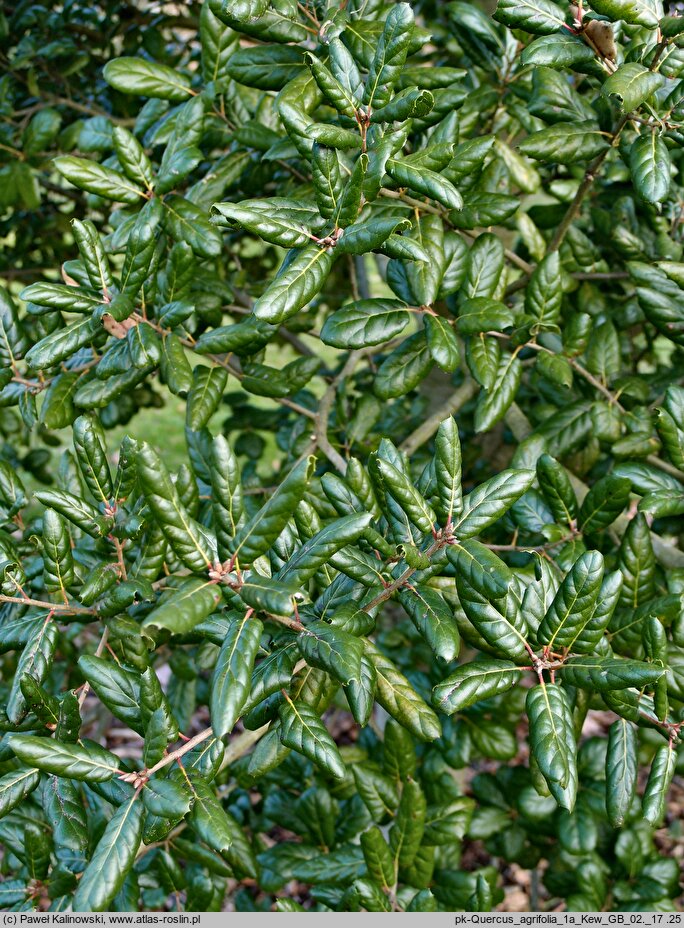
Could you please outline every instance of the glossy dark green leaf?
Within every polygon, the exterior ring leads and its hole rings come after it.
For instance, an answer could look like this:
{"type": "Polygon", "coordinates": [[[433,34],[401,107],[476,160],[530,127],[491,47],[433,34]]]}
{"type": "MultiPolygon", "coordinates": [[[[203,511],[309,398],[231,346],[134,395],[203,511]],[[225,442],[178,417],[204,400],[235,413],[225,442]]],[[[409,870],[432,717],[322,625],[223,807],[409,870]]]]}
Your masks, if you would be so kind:
{"type": "Polygon", "coordinates": [[[65,597],[67,589],[74,583],[74,566],[71,545],[71,539],[63,518],[55,511],[51,509],[46,509],[43,519],[43,558],[45,587],[48,591],[61,593],[65,597]]]}
{"type": "Polygon", "coordinates": [[[382,399],[387,399],[405,395],[415,388],[426,377],[433,365],[433,361],[423,333],[418,333],[406,339],[388,355],[379,370],[374,383],[374,390],[377,396],[382,399]]]}
{"type": "Polygon", "coordinates": [[[304,56],[306,63],[309,67],[318,86],[327,101],[341,113],[353,119],[360,103],[356,96],[350,91],[349,87],[342,84],[318,58],[309,53],[304,56]]]}
{"type": "Polygon", "coordinates": [[[623,825],[633,799],[637,776],[637,740],[635,727],[624,719],[619,719],[609,728],[608,747],[606,758],[606,807],[611,825],[616,828],[623,825]]]}
{"type": "Polygon", "coordinates": [[[315,244],[311,244],[298,251],[270,284],[264,293],[254,304],[253,311],[258,318],[270,323],[279,323],[289,318],[309,303],[322,287],[332,267],[333,257],[329,251],[315,244]]]}
{"type": "Polygon", "coordinates": [[[212,206],[212,221],[218,225],[230,228],[242,228],[257,235],[265,241],[287,248],[301,248],[311,242],[313,230],[317,229],[320,221],[315,205],[308,207],[299,201],[282,198],[244,200],[237,204],[231,203],[217,203],[212,206]]]}
{"type": "Polygon", "coordinates": [[[361,673],[361,661],[363,654],[363,645],[361,640],[347,632],[321,621],[312,622],[299,636],[298,645],[303,657],[311,664],[329,672],[345,685],[354,680],[359,680],[361,673]]]}
{"type": "Polygon", "coordinates": [[[416,87],[408,87],[396,94],[388,104],[372,112],[371,117],[374,122],[402,122],[409,118],[426,116],[434,106],[434,96],[429,90],[416,87]]]}
{"type": "Polygon", "coordinates": [[[597,551],[589,551],[581,555],[573,565],[560,586],[546,614],[540,624],[536,634],[538,641],[553,650],[566,647],[570,648],[592,617],[597,602],[603,578],[604,564],[603,556],[597,551]]]}
{"type": "Polygon", "coordinates": [[[394,885],[395,875],[395,869],[392,853],[379,827],[375,826],[361,834],[360,840],[366,864],[370,877],[386,890],[394,885]]]}
{"type": "Polygon", "coordinates": [[[0,777],[0,816],[3,817],[20,804],[36,789],[40,780],[40,771],[33,767],[20,767],[0,777]]]}
{"type": "Polygon", "coordinates": [[[571,647],[574,652],[585,654],[592,653],[603,636],[604,631],[608,625],[619,601],[622,587],[622,576],[618,570],[604,575],[604,576],[594,609],[591,617],[573,641],[571,647]]]}
{"type": "Polygon", "coordinates": [[[513,576],[506,563],[487,547],[473,539],[451,545],[447,549],[447,557],[454,567],[458,575],[462,575],[473,588],[488,599],[506,596],[513,580],[513,576]]]}
{"type": "Polygon", "coordinates": [[[620,605],[635,608],[652,598],[655,593],[655,577],[656,563],[647,522],[642,514],[638,513],[630,522],[623,536],[619,552],[619,568],[623,578],[622,591],[620,595],[620,605]]]}
{"type": "Polygon", "coordinates": [[[409,315],[401,301],[373,299],[354,302],[328,317],[321,331],[321,339],[327,344],[340,348],[357,348],[381,344],[391,340],[405,328],[409,320],[409,315]]]}
{"type": "Polygon", "coordinates": [[[226,812],[223,808],[213,789],[204,778],[197,776],[192,776],[191,785],[194,799],[189,819],[193,828],[202,840],[221,855],[227,854],[233,844],[233,828],[226,812]]]}
{"type": "Polygon", "coordinates": [[[357,541],[365,532],[371,521],[371,514],[360,513],[334,520],[306,541],[294,554],[278,574],[278,580],[300,587],[328,562],[343,569],[342,564],[346,547],[357,541]],[[340,551],[340,558],[335,557],[340,551]]]}
{"type": "Polygon", "coordinates": [[[152,97],[178,102],[186,101],[191,94],[189,79],[178,70],[156,62],[152,62],[138,57],[124,57],[110,60],[105,66],[103,73],[106,81],[113,87],[123,93],[128,94],[152,97]]]}
{"type": "Polygon", "coordinates": [[[164,465],[158,456],[147,443],[142,443],[138,453],[138,473],[140,482],[148,504],[173,550],[191,570],[204,571],[212,566],[212,559],[205,535],[201,532],[196,522],[190,517],[182,503],[164,465]]]}
{"type": "Polygon", "coordinates": [[[648,133],[638,138],[631,146],[629,162],[632,179],[639,196],[650,203],[658,203],[665,199],[669,191],[671,166],[668,150],[663,141],[655,133],[648,133]]]}
{"type": "Polygon", "coordinates": [[[571,658],[564,666],[562,672],[564,681],[570,685],[592,687],[598,690],[612,690],[632,687],[650,689],[665,673],[664,667],[629,659],[616,659],[587,655],[588,656],[571,658]]]}
{"type": "Polygon", "coordinates": [[[78,872],[84,869],[87,859],[87,853],[89,845],[86,812],[78,787],[71,780],[57,776],[50,776],[44,788],[43,806],[48,817],[53,824],[53,835],[56,859],[71,871],[78,872]]]}
{"type": "Polygon", "coordinates": [[[522,29],[532,33],[545,35],[557,32],[565,23],[565,14],[562,8],[549,0],[527,0],[523,3],[518,4],[509,0],[499,0],[496,10],[495,17],[498,21],[517,29],[522,29]]]}
{"type": "Polygon", "coordinates": [[[288,45],[264,45],[237,50],[230,58],[228,64],[228,73],[238,83],[264,90],[279,90],[291,80],[299,76],[305,66],[305,62],[301,52],[298,48],[288,45]]]}
{"type": "Polygon", "coordinates": [[[459,344],[451,324],[446,320],[439,316],[426,313],[423,318],[425,327],[428,346],[432,358],[439,367],[448,372],[453,372],[459,366],[460,360],[459,344]]]}
{"type": "Polygon", "coordinates": [[[345,775],[345,767],[337,747],[320,717],[312,707],[302,702],[296,703],[288,699],[281,707],[279,712],[281,725],[280,737],[284,745],[306,756],[316,765],[334,777],[340,778],[345,775]]]}
{"type": "Polygon", "coordinates": [[[142,839],[143,823],[143,807],[136,795],[124,802],[114,813],[96,847],[93,855],[80,880],[73,901],[74,912],[108,911],[111,903],[121,888],[134,863],[142,839]]]}
{"type": "Polygon", "coordinates": [[[463,510],[454,524],[454,534],[460,539],[469,538],[479,533],[498,520],[531,485],[534,478],[534,472],[520,469],[509,469],[504,471],[483,483],[463,498],[463,510]]]}
{"type": "Polygon", "coordinates": [[[400,672],[392,661],[367,639],[364,639],[364,648],[375,668],[377,676],[377,701],[393,718],[420,740],[429,741],[439,737],[441,733],[441,726],[435,713],[416,692],[404,675],[400,672]]]}
{"type": "MultiPolygon", "coordinates": [[[[410,295],[407,293],[407,301],[422,306],[429,306],[437,299],[446,269],[445,233],[443,224],[440,218],[431,212],[420,217],[411,230],[404,238],[413,240],[425,254],[429,256],[429,260],[411,261],[402,266],[410,295]]],[[[390,264],[388,272],[393,268],[390,264]]]]}
{"type": "Polygon", "coordinates": [[[543,684],[532,688],[528,692],[526,703],[529,725],[530,746],[537,764],[549,788],[560,806],[571,812],[574,806],[577,786],[576,749],[570,704],[565,690],[557,684],[543,684]]]}
{"type": "Polygon", "coordinates": [[[421,585],[412,585],[412,589],[400,592],[398,598],[415,626],[437,657],[444,661],[452,661],[458,656],[460,645],[460,638],[457,625],[453,617],[453,612],[439,593],[427,586],[421,585]]]}
{"type": "Polygon", "coordinates": [[[573,163],[578,160],[586,161],[599,155],[605,150],[607,144],[603,133],[590,123],[564,123],[532,133],[520,143],[519,149],[522,153],[542,162],[553,162],[562,164],[573,163]]]}
{"type": "Polygon", "coordinates": [[[115,716],[137,731],[142,731],[142,720],[140,714],[140,683],[138,675],[122,667],[113,661],[89,655],[84,655],[79,658],[79,667],[97,695],[115,716]]]}
{"type": "Polygon", "coordinates": [[[243,616],[233,618],[217,658],[212,681],[210,710],[212,726],[220,738],[230,733],[239,717],[250,690],[251,675],[263,628],[262,623],[247,613],[243,616]]]}
{"type": "Polygon", "coordinates": [[[409,188],[417,193],[435,200],[447,208],[458,210],[463,206],[463,198],[453,184],[441,175],[422,166],[418,167],[408,162],[394,158],[389,158],[386,166],[388,173],[399,186],[409,188]]]}
{"type": "Polygon", "coordinates": [[[345,693],[352,715],[358,724],[364,726],[368,723],[374,708],[375,696],[377,685],[377,675],[375,668],[368,655],[364,653],[361,658],[360,672],[357,679],[353,679],[345,686],[345,693]]]}
{"type": "Polygon", "coordinates": [[[75,779],[96,782],[110,780],[119,770],[119,759],[113,754],[93,742],[89,742],[85,745],[75,744],[68,744],[47,738],[41,738],[29,735],[13,735],[12,740],[12,750],[21,760],[46,772],[75,779]]]}
{"type": "Polygon", "coordinates": [[[186,419],[188,427],[194,430],[199,430],[207,424],[220,404],[227,381],[228,374],[224,368],[217,367],[211,368],[200,365],[193,371],[193,384],[188,396],[186,419]]]}
{"type": "Polygon", "coordinates": [[[222,244],[221,237],[214,226],[206,219],[202,211],[187,199],[177,195],[168,195],[163,201],[163,210],[161,221],[165,229],[176,241],[187,243],[195,254],[204,258],[216,257],[220,252],[222,244]]]}
{"type": "Polygon", "coordinates": [[[629,480],[625,477],[609,475],[598,480],[590,490],[582,503],[578,516],[578,525],[583,532],[595,532],[605,528],[613,522],[624,508],[628,500],[631,488],[629,480]]]}
{"type": "Polygon", "coordinates": [[[305,493],[308,484],[312,474],[314,458],[304,460],[294,468],[266,503],[239,531],[230,544],[230,551],[233,559],[240,559],[243,564],[249,564],[266,551],[280,534],[305,493]]]}
{"type": "Polygon", "coordinates": [[[460,439],[457,425],[454,418],[450,417],[439,424],[435,440],[435,455],[434,460],[435,476],[439,501],[439,513],[445,526],[451,525],[453,518],[461,512],[463,504],[461,482],[462,465],[460,439]]]}
{"type": "Polygon", "coordinates": [[[388,102],[405,62],[409,46],[413,24],[413,13],[408,3],[400,3],[393,6],[387,17],[371,62],[364,89],[363,102],[370,107],[378,108],[388,102]]]}
{"type": "Polygon", "coordinates": [[[567,472],[561,464],[548,454],[543,454],[537,462],[537,475],[540,487],[551,509],[556,520],[570,525],[577,515],[577,502],[571,482],[567,472]]]}
{"type": "Polygon", "coordinates": [[[471,584],[465,574],[458,572],[456,578],[456,583],[460,604],[468,620],[484,642],[494,649],[494,653],[504,656],[520,663],[524,662],[529,653],[526,643],[527,626],[513,591],[502,597],[482,594],[471,584]]]}
{"type": "Polygon", "coordinates": [[[676,753],[672,744],[658,746],[653,759],[642,801],[643,816],[647,823],[653,827],[657,827],[664,815],[668,793],[674,774],[676,762],[676,753]]]}
{"type": "Polygon", "coordinates": [[[433,689],[433,702],[443,712],[449,715],[467,708],[477,702],[507,691],[521,679],[521,673],[512,662],[488,658],[462,665],[433,689]]]}
{"type": "Polygon", "coordinates": [[[400,800],[394,821],[389,832],[389,846],[398,867],[407,867],[412,864],[422,841],[425,826],[426,810],[426,801],[422,790],[419,784],[413,780],[408,780],[403,786],[400,800]]]}
{"type": "Polygon", "coordinates": [[[629,62],[620,66],[602,85],[602,93],[616,101],[624,112],[631,112],[651,97],[664,84],[664,76],[636,62],[629,62]]]}
{"type": "Polygon", "coordinates": [[[412,524],[421,532],[426,534],[431,532],[436,522],[436,516],[430,505],[413,485],[404,473],[388,461],[379,456],[374,461],[374,466],[387,496],[391,498],[412,524]]]}
{"type": "Polygon", "coordinates": [[[561,267],[558,252],[552,252],[539,263],[532,274],[525,292],[525,309],[527,313],[535,317],[542,326],[553,326],[558,321],[562,300],[562,286],[561,267]]]}
{"type": "Polygon", "coordinates": [[[22,683],[26,677],[31,677],[34,683],[42,683],[50,671],[57,645],[57,628],[54,622],[49,618],[38,622],[27,637],[26,643],[18,659],[13,680],[7,696],[6,705],[7,716],[11,722],[19,723],[27,713],[28,706],[22,683]]]}
{"type": "Polygon", "coordinates": [[[63,156],[56,159],[54,163],[57,169],[70,183],[79,188],[106,198],[128,204],[140,203],[144,195],[142,190],[132,182],[123,174],[110,168],[105,167],[87,159],[70,156],[63,156]]]}
{"type": "Polygon", "coordinates": [[[489,429],[505,415],[516,395],[522,375],[522,363],[516,354],[503,354],[493,378],[493,384],[480,396],[475,415],[476,429],[481,432],[489,429]]]}
{"type": "Polygon", "coordinates": [[[72,228],[89,281],[92,287],[99,289],[105,294],[110,290],[113,284],[113,279],[109,262],[102,240],[94,224],[88,220],[81,221],[76,219],[72,221],[72,228]]]}
{"type": "Polygon", "coordinates": [[[168,629],[173,634],[183,634],[188,632],[214,611],[221,598],[220,590],[216,584],[196,578],[184,582],[179,588],[168,596],[145,617],[144,628],[168,629]]]}
{"type": "Polygon", "coordinates": [[[146,808],[152,813],[159,816],[176,820],[185,816],[191,807],[192,794],[190,789],[185,782],[180,782],[170,778],[165,779],[160,776],[153,776],[146,784],[142,793],[142,800],[146,808]]]}

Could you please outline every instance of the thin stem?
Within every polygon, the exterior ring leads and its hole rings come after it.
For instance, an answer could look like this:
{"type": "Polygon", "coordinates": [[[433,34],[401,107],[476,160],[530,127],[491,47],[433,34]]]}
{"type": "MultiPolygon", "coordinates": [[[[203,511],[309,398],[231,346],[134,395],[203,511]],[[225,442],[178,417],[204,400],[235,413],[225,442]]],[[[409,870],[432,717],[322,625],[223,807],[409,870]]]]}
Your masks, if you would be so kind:
{"type": "MultiPolygon", "coordinates": [[[[230,363],[229,359],[220,355],[212,354],[204,356],[209,360],[228,371],[227,372],[240,382],[245,375],[230,363]]],[[[279,397],[273,397],[274,401],[310,419],[314,420],[317,416],[314,412],[287,398],[279,397]]],[[[145,319],[138,313],[134,313],[131,318],[138,322],[145,322],[150,325],[158,332],[163,335],[167,334],[167,330],[153,320],[145,319]]],[[[189,338],[179,338],[180,342],[190,350],[194,350],[195,342],[189,338]]]]}
{"type": "MultiPolygon", "coordinates": [[[[232,740],[227,747],[222,760],[220,769],[222,770],[240,758],[258,741],[265,735],[271,725],[268,723],[263,726],[253,731],[246,730],[232,740]]],[[[297,672],[298,665],[296,665],[293,672],[297,672]]]]}
{"type": "MultiPolygon", "coordinates": [[[[367,604],[363,607],[363,611],[369,612],[374,608],[387,600],[399,589],[403,586],[418,569],[409,567],[397,578],[386,586],[382,592],[378,594],[367,604]]],[[[439,537],[433,543],[423,554],[429,558],[448,543],[445,537],[439,537]]]]}
{"type": "Polygon", "coordinates": [[[626,114],[619,121],[612,135],[611,145],[597,155],[588,167],[573,200],[556,230],[548,249],[549,254],[559,249],[571,225],[578,215],[584,200],[597,176],[598,172],[607,156],[618,139],[629,118],[626,114]]]}
{"type": "Polygon", "coordinates": [[[180,748],[168,754],[155,765],[146,771],[147,777],[152,776],[155,772],[172,763],[190,751],[199,744],[206,740],[214,734],[213,727],[207,727],[192,738],[184,743],[180,748]]]}
{"type": "Polygon", "coordinates": [[[347,463],[340,453],[334,448],[330,442],[327,434],[330,415],[339,385],[351,374],[363,355],[363,351],[357,350],[351,352],[342,368],[329,385],[319,405],[318,412],[315,416],[315,429],[314,438],[315,444],[342,475],[346,473],[347,463]]]}
{"type": "Polygon", "coordinates": [[[95,613],[95,609],[81,606],[71,603],[67,603],[63,604],[34,599],[27,596],[12,596],[0,594],[0,602],[13,603],[29,606],[33,606],[47,609],[54,612],[60,612],[64,614],[86,614],[91,615],[95,613]]]}
{"type": "MultiPolygon", "coordinates": [[[[95,652],[95,657],[100,657],[107,644],[109,633],[109,628],[105,628],[103,632],[95,652]]],[[[90,683],[86,681],[79,695],[78,704],[79,702],[79,707],[82,707],[90,690],[90,683]]]]}
{"type": "Polygon", "coordinates": [[[673,465],[668,462],[661,459],[655,455],[650,455],[645,459],[648,463],[657,468],[683,482],[684,482],[684,473],[673,465]]]}
{"type": "Polygon", "coordinates": [[[460,410],[481,388],[473,379],[469,378],[456,390],[423,422],[404,440],[400,447],[403,452],[410,456],[433,436],[442,421],[460,410]]]}
{"type": "MultiPolygon", "coordinates": [[[[452,225],[448,216],[448,212],[423,201],[418,200],[406,194],[386,188],[381,188],[380,195],[389,198],[398,199],[417,210],[434,214],[440,216],[448,225],[452,225]]],[[[504,248],[505,257],[528,275],[532,274],[534,267],[510,249],[504,248]]],[[[476,233],[470,230],[457,229],[457,231],[462,235],[473,240],[478,237],[476,233]]]]}
{"type": "MultiPolygon", "coordinates": [[[[627,411],[620,403],[616,396],[599,380],[586,369],[575,358],[562,355],[565,359],[578,374],[606,397],[609,402],[614,405],[623,412],[627,411]]],[[[530,341],[519,347],[526,348],[539,352],[545,352],[554,356],[555,352],[535,342],[530,341]]],[[[505,333],[490,331],[485,334],[505,340],[507,340],[511,337],[505,333]]]]}
{"type": "Polygon", "coordinates": [[[548,549],[572,540],[577,537],[577,533],[572,532],[554,541],[535,546],[522,546],[515,544],[486,544],[487,548],[493,551],[530,552],[540,552],[548,550],[548,549]]]}

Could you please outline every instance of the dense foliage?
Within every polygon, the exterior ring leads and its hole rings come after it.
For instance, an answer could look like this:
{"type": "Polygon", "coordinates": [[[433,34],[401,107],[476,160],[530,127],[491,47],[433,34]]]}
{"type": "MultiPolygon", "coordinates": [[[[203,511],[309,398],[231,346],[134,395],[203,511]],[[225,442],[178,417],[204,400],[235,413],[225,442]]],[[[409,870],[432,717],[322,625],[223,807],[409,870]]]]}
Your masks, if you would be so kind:
{"type": "Polygon", "coordinates": [[[0,904],[7,909],[96,910],[176,909],[491,910],[521,873],[530,908],[676,909],[679,884],[676,812],[684,707],[684,259],[683,250],[684,18],[665,14],[659,0],[593,0],[591,9],[548,0],[501,0],[493,17],[474,2],[410,5],[369,0],[219,0],[149,10],[110,0],[44,6],[19,0],[0,22],[0,201],[4,289],[0,289],[0,639],[3,711],[0,720],[0,904]],[[143,407],[169,408],[184,432],[183,461],[172,460],[163,427],[144,435],[136,423],[143,407]]]}

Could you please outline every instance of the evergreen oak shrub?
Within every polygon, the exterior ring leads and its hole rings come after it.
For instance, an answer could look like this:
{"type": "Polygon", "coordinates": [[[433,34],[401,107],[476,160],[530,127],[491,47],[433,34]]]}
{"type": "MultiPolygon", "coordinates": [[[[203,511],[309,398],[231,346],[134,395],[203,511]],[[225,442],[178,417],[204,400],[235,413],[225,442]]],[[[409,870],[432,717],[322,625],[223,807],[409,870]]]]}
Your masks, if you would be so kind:
{"type": "Polygon", "coordinates": [[[517,878],[533,908],[674,910],[679,890],[677,840],[684,715],[684,261],[683,257],[684,21],[654,0],[592,0],[591,8],[544,0],[500,0],[493,17],[476,3],[384,3],[379,0],[221,0],[158,8],[107,1],[48,6],[18,0],[2,19],[0,164],[4,287],[0,297],[0,513],[2,697],[0,764],[1,905],[9,910],[491,910],[517,878]],[[168,427],[175,419],[184,436],[183,461],[170,460],[168,427]],[[148,435],[135,420],[143,406],[168,409],[146,417],[148,435]]]}

